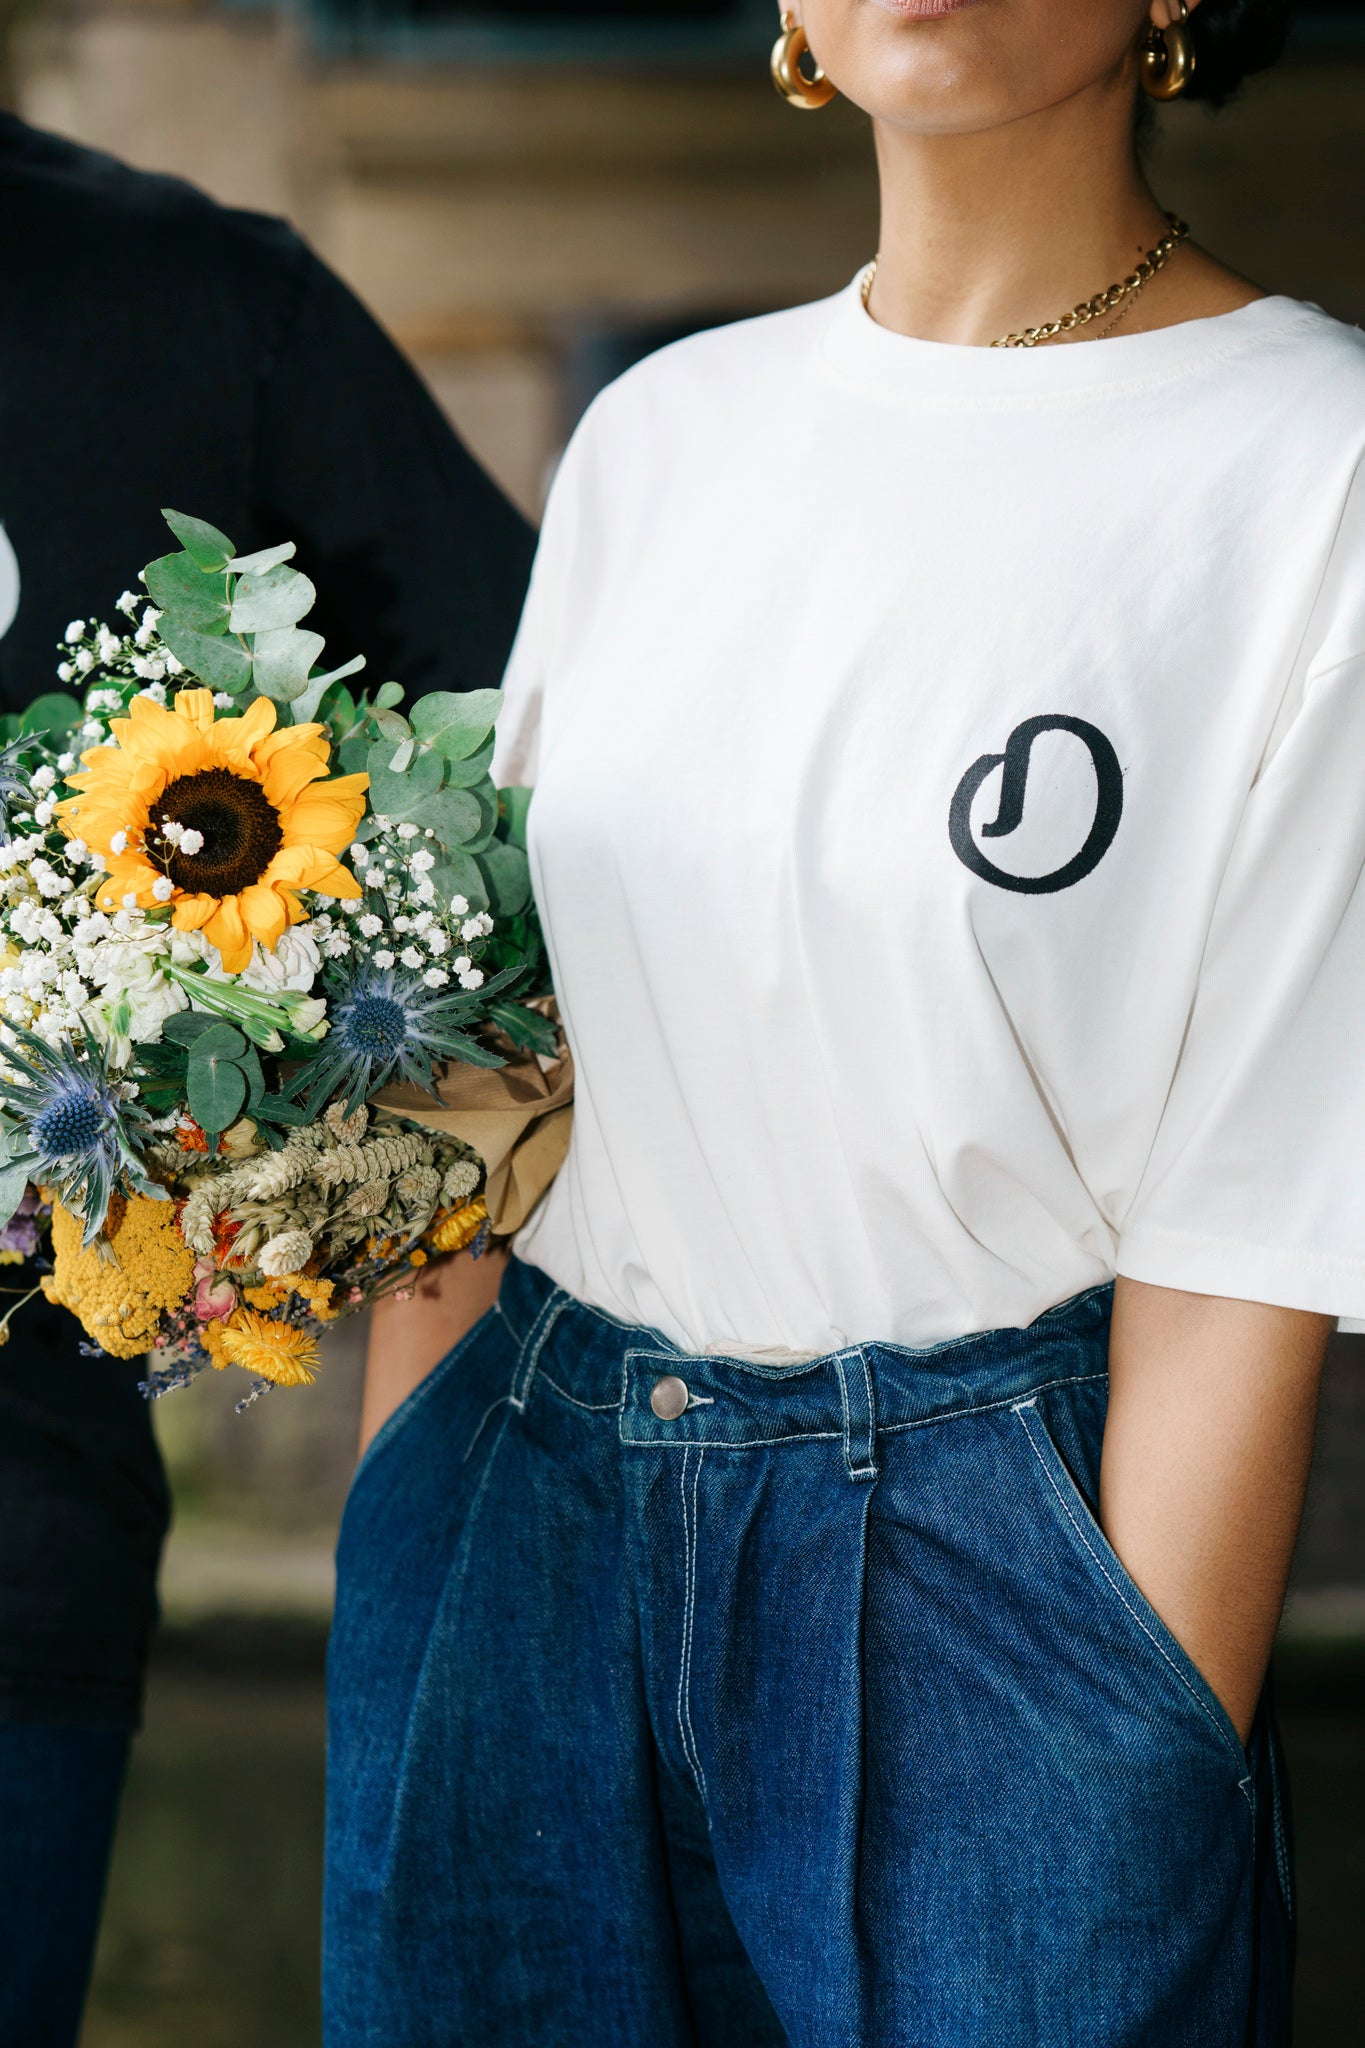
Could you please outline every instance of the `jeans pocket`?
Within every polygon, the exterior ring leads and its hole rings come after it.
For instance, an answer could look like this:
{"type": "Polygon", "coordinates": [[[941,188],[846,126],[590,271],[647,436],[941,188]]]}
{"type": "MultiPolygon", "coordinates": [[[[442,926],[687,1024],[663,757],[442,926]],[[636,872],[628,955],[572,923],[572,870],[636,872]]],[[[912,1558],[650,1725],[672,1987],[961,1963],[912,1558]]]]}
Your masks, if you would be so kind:
{"type": "Polygon", "coordinates": [[[1088,1562],[1098,1590],[1125,1612],[1132,1627],[1145,1640],[1150,1652],[1204,1716],[1236,1764],[1239,1782],[1249,1783],[1250,1767],[1247,1752],[1229,1715],[1207,1679],[1131,1577],[1105,1535],[1086,1496],[1055,1441],[1036,1397],[1014,1407],[1013,1412],[1029,1445],[1049,1509],[1065,1540],[1088,1562]]]}
{"type": "Polygon", "coordinates": [[[359,1461],[351,1483],[352,1494],[385,1450],[403,1433],[414,1418],[431,1399],[459,1363],[466,1358],[490,1331],[501,1325],[511,1345],[513,1341],[496,1302],[471,1327],[406,1396],[375,1434],[359,1461]]]}

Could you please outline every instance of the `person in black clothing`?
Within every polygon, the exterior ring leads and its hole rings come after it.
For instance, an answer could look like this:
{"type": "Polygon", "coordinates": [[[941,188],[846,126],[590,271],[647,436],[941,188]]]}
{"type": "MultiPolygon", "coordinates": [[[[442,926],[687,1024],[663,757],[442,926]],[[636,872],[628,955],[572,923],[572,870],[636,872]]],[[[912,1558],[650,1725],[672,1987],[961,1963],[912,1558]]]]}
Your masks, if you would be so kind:
{"type": "MultiPolygon", "coordinates": [[[[180,182],[141,173],[0,115],[0,707],[16,711],[55,681],[56,646],[71,615],[116,619],[115,602],[138,568],[169,546],[158,508],[171,506],[213,521],[244,551],[291,538],[320,595],[311,618],[337,661],[364,652],[371,680],[395,679],[411,692],[496,686],[517,624],[534,536],[458,441],[409,367],[352,296],[282,221],[223,209],[180,182]]],[[[38,1300],[16,1313],[0,1361],[0,2042],[7,2048],[55,2048],[76,2038],[130,1731],[136,1726],[169,1502],[135,1363],[80,1355],[76,1321],[38,1300]]]]}

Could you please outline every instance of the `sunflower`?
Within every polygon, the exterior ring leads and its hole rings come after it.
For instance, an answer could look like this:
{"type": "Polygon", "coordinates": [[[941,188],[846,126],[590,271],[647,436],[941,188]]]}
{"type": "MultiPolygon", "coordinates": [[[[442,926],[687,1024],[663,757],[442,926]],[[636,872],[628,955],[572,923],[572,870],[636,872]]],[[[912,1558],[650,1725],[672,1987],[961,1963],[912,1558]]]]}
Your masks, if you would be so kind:
{"type": "Polygon", "coordinates": [[[287,927],[308,916],[296,892],[302,888],[353,899],[362,893],[353,876],[334,859],[353,838],[364,811],[365,774],[326,778],[330,753],[322,725],[308,724],[276,730],[275,706],[261,697],[241,715],[216,719],[211,691],[190,688],[165,709],[146,697],[134,697],[127,717],[110,722],[113,740],[82,755],[84,773],[69,778],[77,793],[57,806],[62,830],[104,856],[107,872],[96,899],[102,909],[118,909],[130,895],[143,908],[170,901],[177,930],[202,930],[231,974],[249,966],[254,940],[271,950],[287,927]]]}

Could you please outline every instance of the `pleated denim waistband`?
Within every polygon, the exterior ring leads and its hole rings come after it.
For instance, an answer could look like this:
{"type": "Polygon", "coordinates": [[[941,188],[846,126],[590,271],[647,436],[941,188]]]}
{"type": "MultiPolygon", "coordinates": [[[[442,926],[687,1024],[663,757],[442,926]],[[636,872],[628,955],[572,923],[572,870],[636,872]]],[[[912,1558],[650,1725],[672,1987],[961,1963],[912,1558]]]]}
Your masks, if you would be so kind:
{"type": "Polygon", "coordinates": [[[1105,1376],[1112,1286],[1100,1286],[1057,1306],[1028,1326],[973,1334],[921,1349],[868,1340],[797,1364],[774,1365],[721,1356],[688,1354],[656,1330],[628,1325],[582,1303],[528,1263],[511,1260],[498,1303],[518,1348],[511,1402],[524,1409],[539,1377],[562,1398],[605,1421],[615,1417],[623,1444],[673,1449],[696,1445],[737,1450],[842,1437],[851,1478],[874,1478],[876,1436],[1017,1403],[1047,1388],[1105,1376]],[[660,1413],[654,1394],[663,1377],[681,1382],[664,1408],[684,1406],[678,1413],[660,1413]]]}

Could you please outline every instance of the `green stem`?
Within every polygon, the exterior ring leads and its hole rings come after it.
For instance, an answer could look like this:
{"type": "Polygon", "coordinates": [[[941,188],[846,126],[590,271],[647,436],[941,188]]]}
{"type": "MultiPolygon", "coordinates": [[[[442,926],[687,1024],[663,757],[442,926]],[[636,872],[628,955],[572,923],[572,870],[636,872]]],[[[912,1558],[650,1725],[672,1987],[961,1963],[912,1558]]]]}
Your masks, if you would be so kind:
{"type": "Polygon", "coordinates": [[[204,973],[167,962],[162,970],[194,1000],[196,1007],[239,1023],[254,1043],[266,1050],[278,1050],[283,1034],[293,1030],[289,1011],[254,991],[219,982],[204,973]]]}
{"type": "MultiPolygon", "coordinates": [[[[23,1306],[36,1295],[41,1292],[41,1286],[36,1284],[33,1288],[23,1293],[20,1299],[13,1303],[0,1320],[0,1344],[7,1343],[9,1334],[8,1327],[11,1317],[23,1306]]],[[[0,1290],[7,1293],[18,1291],[11,1289],[0,1290]]]]}

